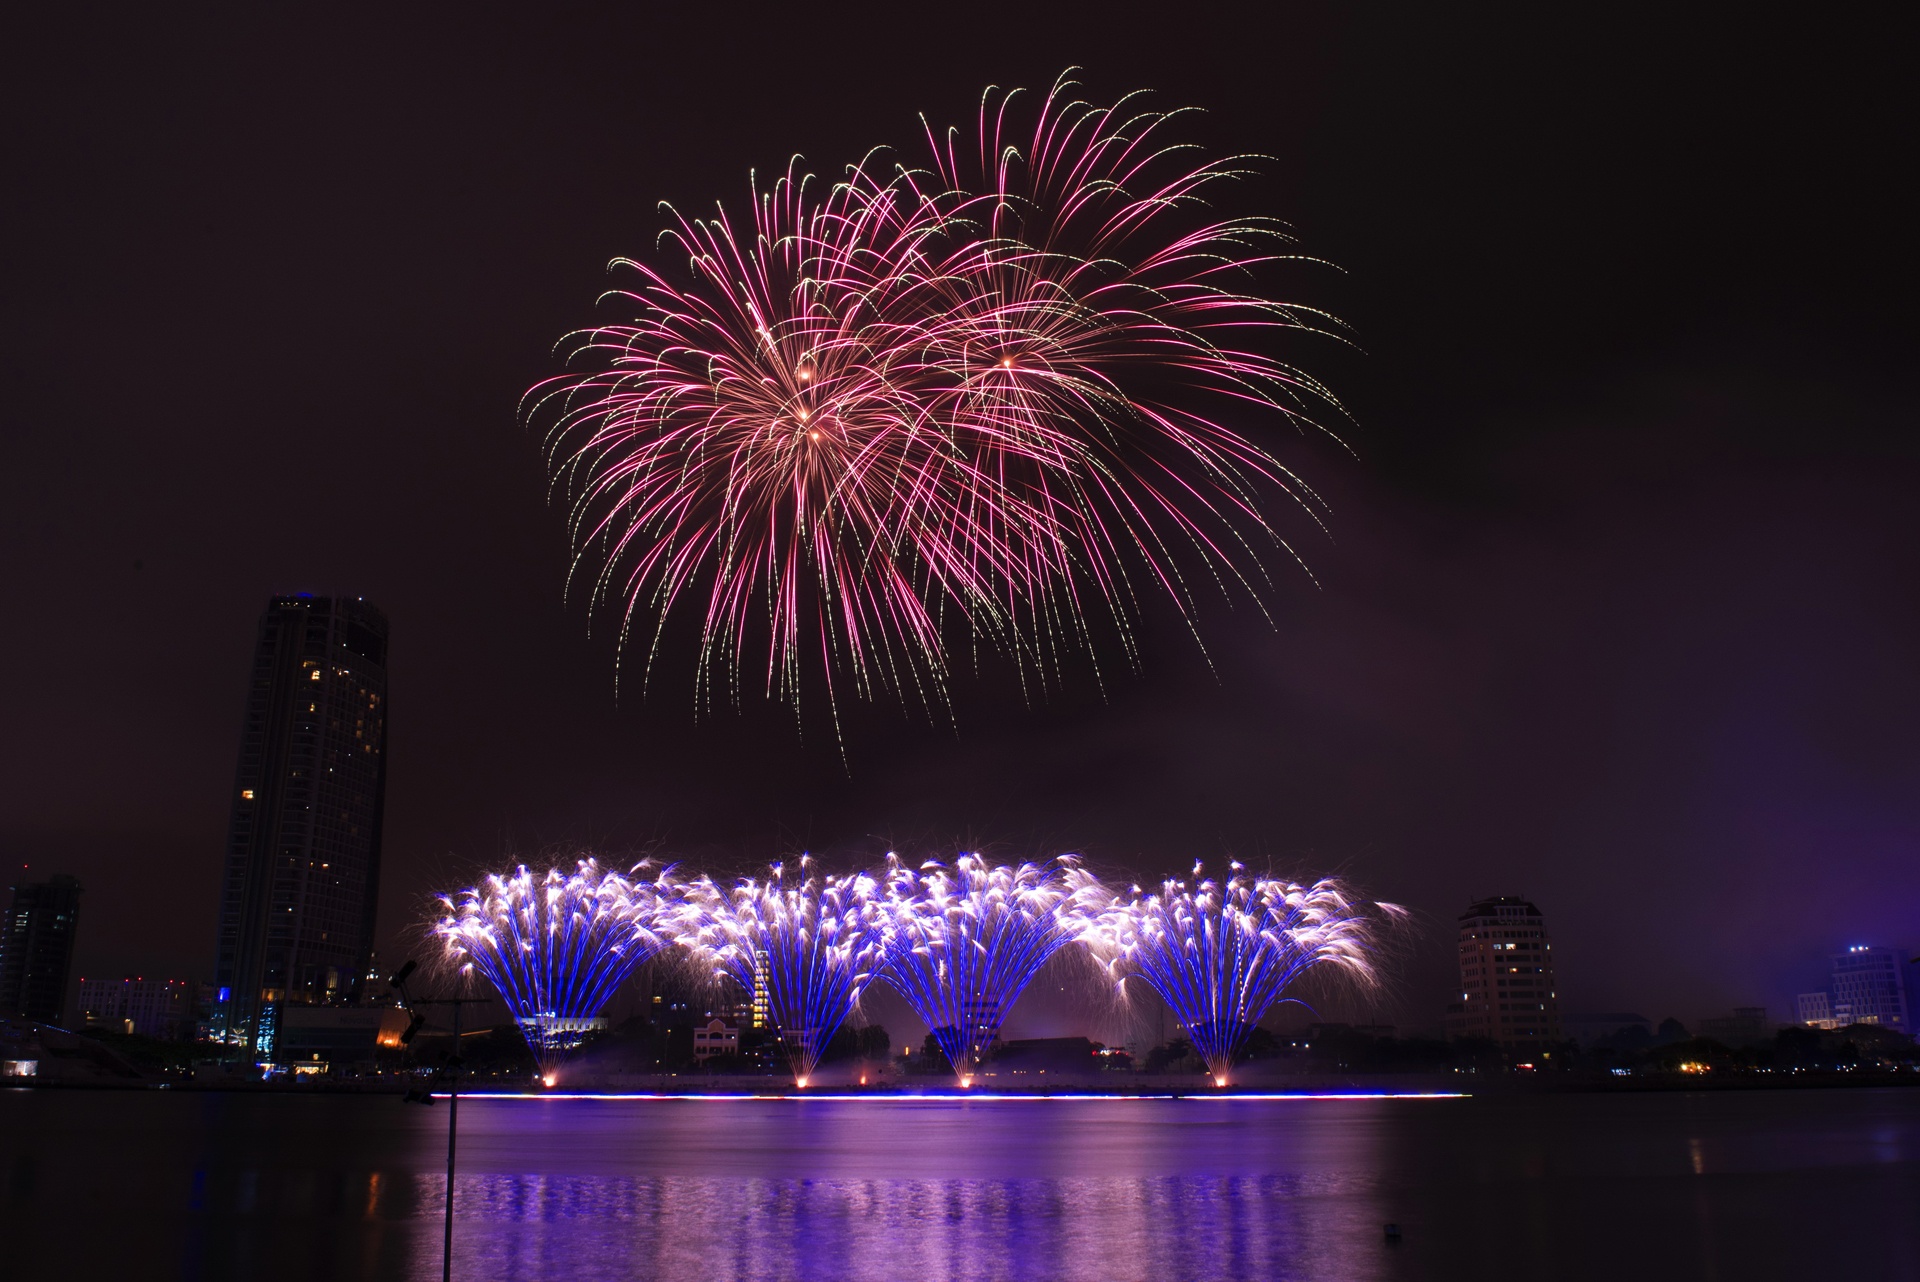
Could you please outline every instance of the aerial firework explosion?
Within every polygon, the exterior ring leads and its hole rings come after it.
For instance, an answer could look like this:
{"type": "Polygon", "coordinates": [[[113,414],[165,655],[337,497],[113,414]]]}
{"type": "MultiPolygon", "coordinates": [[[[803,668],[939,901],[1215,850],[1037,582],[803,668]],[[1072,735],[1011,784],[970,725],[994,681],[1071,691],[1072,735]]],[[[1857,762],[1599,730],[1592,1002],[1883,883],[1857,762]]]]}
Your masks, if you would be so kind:
{"type": "Polygon", "coordinates": [[[788,879],[785,865],[775,864],[764,881],[744,880],[726,891],[704,878],[688,887],[683,907],[674,920],[677,937],[702,960],[752,998],[756,1014],[777,1033],[797,1084],[805,1086],[830,1038],[852,1012],[883,953],[876,882],[864,874],[841,877],[822,876],[803,855],[797,879],[788,879]]]}
{"type": "Polygon", "coordinates": [[[548,1079],[589,1030],[618,987],[641,963],[665,949],[672,940],[657,931],[662,908],[674,899],[674,889],[664,874],[654,881],[601,869],[595,860],[586,858],[570,873],[555,867],[539,877],[522,865],[514,874],[487,876],[479,886],[442,899],[443,912],[431,929],[442,945],[446,961],[468,974],[477,971],[489,981],[506,1004],[548,1079]]]}
{"type": "Polygon", "coordinates": [[[1292,555],[1271,518],[1271,499],[1288,496],[1317,515],[1318,501],[1241,422],[1308,425],[1313,406],[1338,408],[1320,384],[1263,350],[1277,332],[1328,329],[1325,316],[1252,293],[1253,268],[1279,257],[1280,228],[1266,219],[1218,218],[1202,202],[1247,167],[1243,159],[1203,160],[1168,136],[1177,114],[1144,110],[1133,95],[1105,108],[1074,100],[1064,79],[1028,113],[1015,93],[984,96],[974,139],[930,129],[924,167],[867,160],[830,186],[792,171],[755,196],[748,219],[675,217],[662,241],[688,259],[690,278],[626,259],[638,283],[614,293],[635,315],[573,336],[574,372],[533,388],[527,403],[544,423],[555,488],[568,496],[580,572],[623,614],[623,646],[639,626],[650,667],[676,612],[699,616],[702,698],[763,666],[766,693],[798,704],[804,671],[817,665],[833,707],[839,679],[867,698],[886,688],[944,708],[951,649],[964,638],[1011,655],[1025,679],[1050,680],[1069,650],[1097,656],[1096,634],[1110,627],[1134,662],[1130,619],[1143,589],[1170,597],[1192,624],[1195,580],[1263,599],[1266,548],[1292,555]]]}
{"type": "Polygon", "coordinates": [[[1378,983],[1374,957],[1381,924],[1404,914],[1396,905],[1367,904],[1331,878],[1308,885],[1249,875],[1237,862],[1225,883],[1203,878],[1196,864],[1192,883],[1168,880],[1154,893],[1134,887],[1130,898],[1116,900],[1093,918],[1084,937],[1121,985],[1134,976],[1144,981],[1166,1002],[1219,1086],[1225,1085],[1234,1055],[1255,1024],[1285,997],[1287,990],[1309,969],[1326,968],[1366,986],[1378,983]]]}
{"type": "Polygon", "coordinates": [[[996,867],[978,855],[959,856],[951,868],[931,862],[914,871],[894,859],[887,878],[888,950],[881,977],[904,997],[925,1022],[964,1086],[991,1049],[1012,1006],[1046,961],[1083,932],[1082,903],[1093,897],[1096,884],[1067,859],[1057,869],[1031,863],[996,867]]]}

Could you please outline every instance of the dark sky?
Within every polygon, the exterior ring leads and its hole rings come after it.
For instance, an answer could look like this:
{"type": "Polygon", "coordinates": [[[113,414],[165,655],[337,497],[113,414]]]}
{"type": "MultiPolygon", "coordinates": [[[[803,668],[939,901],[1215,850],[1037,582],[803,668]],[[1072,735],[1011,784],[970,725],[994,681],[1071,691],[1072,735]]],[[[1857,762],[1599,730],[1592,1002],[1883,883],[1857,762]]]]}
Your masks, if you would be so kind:
{"type": "Polygon", "coordinates": [[[1860,10],[1676,15],[1671,7],[1194,5],[960,8],[653,6],[492,16],[471,6],[192,17],[164,8],[7,23],[3,69],[6,259],[0,461],[6,732],[0,741],[0,858],[85,879],[82,969],[205,974],[253,620],[275,591],[363,593],[391,613],[393,705],[383,952],[433,888],[540,842],[649,843],[727,867],[805,846],[837,858],[985,843],[1026,855],[1070,849],[1147,877],[1226,855],[1343,872],[1426,922],[1386,1016],[1431,1023],[1449,985],[1450,921],[1474,894],[1521,891],[1541,903],[1558,941],[1564,1006],[1698,1017],[1818,984],[1827,952],[1854,941],[1920,946],[1914,358],[1909,38],[1860,10]],[[1144,671],[1029,705],[995,672],[958,690],[955,731],[880,709],[851,718],[846,766],[826,735],[757,703],[697,724],[686,673],[615,707],[613,654],[562,590],[566,537],[515,404],[565,330],[592,319],[608,258],[650,250],[661,198],[699,209],[799,151],[826,174],[879,143],[911,144],[918,111],[959,118],[987,83],[1042,85],[1075,63],[1096,97],[1147,87],[1206,110],[1195,137],[1273,159],[1242,195],[1344,271],[1300,271],[1287,288],[1347,319],[1365,354],[1322,344],[1290,353],[1331,381],[1354,410],[1354,453],[1286,445],[1333,504],[1331,534],[1305,546],[1320,584],[1284,583],[1273,629],[1248,610],[1203,612],[1212,667],[1161,613],[1144,619],[1144,671]]]}

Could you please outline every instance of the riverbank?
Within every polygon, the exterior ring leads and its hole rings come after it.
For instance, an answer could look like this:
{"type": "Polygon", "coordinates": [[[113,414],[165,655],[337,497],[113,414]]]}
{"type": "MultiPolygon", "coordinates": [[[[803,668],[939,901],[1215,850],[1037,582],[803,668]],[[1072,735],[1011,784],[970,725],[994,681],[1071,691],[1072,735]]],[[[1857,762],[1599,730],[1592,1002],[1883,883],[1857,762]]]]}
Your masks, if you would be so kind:
{"type": "MultiPolygon", "coordinates": [[[[1103,1074],[1097,1079],[1061,1079],[1044,1084],[990,1084],[963,1089],[950,1082],[905,1078],[878,1084],[817,1083],[800,1090],[787,1079],[769,1076],[605,1075],[567,1079],[550,1088],[504,1080],[466,1079],[460,1085],[465,1096],[648,1098],[888,1099],[893,1098],[1265,1098],[1470,1096],[1920,1087],[1920,1072],[1909,1070],[1873,1071],[1759,1070],[1746,1072],[1606,1073],[1403,1074],[1269,1077],[1219,1087],[1184,1076],[1103,1074]]],[[[335,1078],[324,1075],[256,1079],[220,1074],[178,1078],[10,1079],[6,1088],[41,1090],[154,1090],[282,1095],[402,1095],[426,1086],[436,1095],[446,1094],[446,1084],[412,1074],[335,1078]]]]}

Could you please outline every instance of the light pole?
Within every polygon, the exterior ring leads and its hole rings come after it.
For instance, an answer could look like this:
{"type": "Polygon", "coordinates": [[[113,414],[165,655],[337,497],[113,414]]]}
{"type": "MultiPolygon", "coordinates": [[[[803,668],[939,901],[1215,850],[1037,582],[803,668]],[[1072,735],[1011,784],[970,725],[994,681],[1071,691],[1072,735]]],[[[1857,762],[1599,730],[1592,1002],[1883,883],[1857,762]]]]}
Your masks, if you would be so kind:
{"type": "MultiPolygon", "coordinates": [[[[477,997],[451,997],[412,999],[405,983],[417,968],[415,960],[409,960],[389,978],[390,986],[400,991],[404,1007],[413,1013],[408,1027],[401,1035],[402,1045],[410,1044],[426,1021],[419,1008],[429,1006],[451,1006],[453,1010],[453,1042],[443,1070],[432,1078],[446,1081],[450,1105],[443,1237],[443,1282],[451,1281],[451,1251],[453,1227],[453,1203],[457,1132],[458,1076],[461,1065],[460,1042],[464,1006],[489,1000],[477,997]]],[[[408,1090],[405,1101],[431,1105],[432,1097],[429,1089],[424,1091],[408,1090]]]]}

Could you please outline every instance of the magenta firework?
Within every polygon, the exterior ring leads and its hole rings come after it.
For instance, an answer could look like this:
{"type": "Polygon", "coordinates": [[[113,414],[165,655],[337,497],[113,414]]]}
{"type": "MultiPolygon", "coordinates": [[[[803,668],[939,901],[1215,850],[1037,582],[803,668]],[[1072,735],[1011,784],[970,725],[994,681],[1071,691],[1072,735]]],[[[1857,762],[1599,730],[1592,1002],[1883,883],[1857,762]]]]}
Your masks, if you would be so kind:
{"type": "Polygon", "coordinates": [[[1268,220],[1215,217],[1203,201],[1247,167],[1241,159],[1207,160],[1173,138],[1178,113],[1148,111],[1132,96],[1104,108],[1074,100],[1065,80],[1039,100],[989,92],[972,134],[928,132],[930,155],[920,163],[865,162],[831,185],[792,170],[754,197],[747,216],[675,217],[662,239],[686,270],[620,259],[635,283],[613,293],[630,317],[574,335],[571,372],[531,390],[528,409],[545,424],[553,481],[570,505],[579,574],[623,617],[623,636],[654,662],[674,616],[697,618],[701,697],[751,681],[797,705],[807,671],[871,698],[884,688],[942,707],[952,647],[960,640],[997,647],[1043,681],[1068,649],[1099,655],[1098,636],[1111,632],[1132,661],[1130,618],[1143,591],[1168,595],[1191,620],[1198,580],[1263,597],[1267,549],[1291,555],[1272,519],[1276,495],[1318,511],[1318,501],[1276,458],[1263,435],[1334,404],[1320,384],[1269,352],[1279,332],[1328,328],[1325,317],[1254,293],[1255,268],[1278,257],[1281,230],[1268,220]]]}
{"type": "Polygon", "coordinates": [[[569,872],[556,867],[539,876],[522,866],[511,874],[487,876],[478,886],[441,900],[442,914],[432,927],[447,961],[465,973],[478,972],[494,987],[525,1037],[543,1076],[549,1077],[591,1029],[617,989],[640,964],[668,947],[672,939],[657,932],[663,901],[671,901],[675,892],[667,880],[646,881],[637,866],[629,876],[605,870],[589,857],[569,872]]]}
{"type": "Polygon", "coordinates": [[[1333,878],[1307,885],[1249,875],[1237,862],[1225,882],[1203,877],[1196,864],[1192,883],[1170,880],[1151,893],[1135,887],[1129,898],[1117,899],[1095,917],[1084,937],[1123,988],[1130,977],[1146,982],[1165,1001],[1218,1085],[1225,1085],[1234,1056],[1251,1030],[1307,971],[1321,967],[1365,986],[1376,984],[1375,952],[1381,924],[1404,914],[1398,906],[1364,902],[1333,878]]]}

